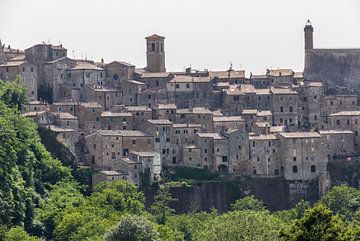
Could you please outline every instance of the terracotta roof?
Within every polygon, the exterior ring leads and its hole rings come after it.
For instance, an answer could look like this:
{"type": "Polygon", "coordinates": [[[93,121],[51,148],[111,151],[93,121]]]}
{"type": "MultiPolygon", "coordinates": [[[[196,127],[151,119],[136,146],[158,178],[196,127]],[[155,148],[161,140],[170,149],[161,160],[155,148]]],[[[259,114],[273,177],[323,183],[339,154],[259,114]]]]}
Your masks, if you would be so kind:
{"type": "Polygon", "coordinates": [[[124,65],[129,67],[133,67],[135,66],[127,62],[121,61],[113,61],[105,65],[105,67],[108,65],[116,63],[117,64],[124,65]]]}
{"type": "Polygon", "coordinates": [[[278,134],[285,138],[319,138],[322,136],[319,133],[315,132],[283,132],[278,134]]]}
{"type": "Polygon", "coordinates": [[[70,70],[97,70],[101,71],[99,70],[105,70],[101,68],[100,68],[95,65],[88,62],[78,62],[75,67],[70,70]]]}
{"type": "Polygon", "coordinates": [[[217,116],[215,117],[214,115],[213,119],[213,123],[214,122],[241,122],[245,120],[240,116],[217,116]]]}
{"type": "Polygon", "coordinates": [[[226,70],[228,71],[211,71],[209,72],[209,76],[212,78],[216,77],[224,79],[225,78],[245,78],[245,70],[230,70],[232,71],[226,70]]]}
{"type": "Polygon", "coordinates": [[[141,74],[141,78],[166,78],[172,73],[166,72],[142,72],[141,74]]]}
{"type": "Polygon", "coordinates": [[[175,75],[173,79],[169,81],[172,83],[203,83],[210,82],[210,77],[195,77],[184,75],[175,75]]]}
{"type": "Polygon", "coordinates": [[[56,118],[63,119],[72,119],[76,120],[79,119],[75,116],[69,113],[65,112],[56,112],[52,114],[55,114],[56,118]]]}
{"type": "Polygon", "coordinates": [[[320,131],[318,132],[322,135],[340,134],[351,134],[355,133],[353,131],[345,130],[322,130],[324,131],[320,131]]]}
{"type": "Polygon", "coordinates": [[[201,138],[208,138],[219,139],[223,139],[225,138],[221,136],[217,133],[197,133],[197,135],[201,138]]]}
{"type": "Polygon", "coordinates": [[[126,112],[114,112],[106,111],[101,113],[101,117],[132,117],[132,113],[126,112]]]}
{"type": "Polygon", "coordinates": [[[278,94],[282,94],[280,95],[285,94],[285,95],[287,94],[296,95],[297,93],[297,92],[288,88],[277,88],[271,87],[270,89],[271,93],[276,94],[274,95],[278,94]]]}
{"type": "Polygon", "coordinates": [[[360,111],[342,111],[335,113],[329,115],[332,116],[355,116],[360,115],[360,111]]]}
{"type": "Polygon", "coordinates": [[[270,70],[269,74],[267,75],[276,77],[285,76],[293,76],[294,74],[293,70],[291,69],[278,69],[274,70],[270,70]]]}
{"type": "Polygon", "coordinates": [[[271,134],[267,135],[249,135],[249,140],[258,141],[262,141],[275,140],[277,139],[275,135],[271,134]]]}
{"type": "Polygon", "coordinates": [[[177,108],[175,104],[158,104],[156,107],[156,109],[176,109],[177,108]]]}
{"type": "Polygon", "coordinates": [[[157,34],[153,34],[144,38],[149,39],[164,39],[166,38],[157,34]]]}
{"type": "Polygon", "coordinates": [[[143,111],[150,112],[152,111],[149,107],[145,106],[126,106],[127,111],[143,111]]]}
{"type": "Polygon", "coordinates": [[[101,105],[96,102],[83,102],[78,105],[89,108],[98,108],[100,107],[101,109],[101,105]]]}
{"type": "Polygon", "coordinates": [[[147,122],[157,125],[170,125],[173,123],[167,119],[150,119],[146,121],[149,121],[147,122]]]}
{"type": "Polygon", "coordinates": [[[27,63],[27,61],[21,60],[19,61],[9,61],[2,65],[0,66],[3,67],[14,67],[19,66],[23,64],[27,63]]]}
{"type": "Polygon", "coordinates": [[[141,137],[150,136],[143,132],[136,130],[97,130],[97,131],[89,135],[94,135],[92,134],[96,133],[103,136],[124,136],[137,137],[141,137]]]}

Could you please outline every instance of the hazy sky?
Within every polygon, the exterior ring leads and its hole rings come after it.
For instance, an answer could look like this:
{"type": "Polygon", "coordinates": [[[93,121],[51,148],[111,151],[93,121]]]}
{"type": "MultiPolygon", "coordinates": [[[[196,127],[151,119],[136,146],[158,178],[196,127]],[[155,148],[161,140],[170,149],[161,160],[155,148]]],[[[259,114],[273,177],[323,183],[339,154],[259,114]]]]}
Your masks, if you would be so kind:
{"type": "Polygon", "coordinates": [[[166,68],[170,71],[178,71],[191,64],[193,68],[219,70],[228,68],[231,61],[236,69],[246,69],[247,73],[262,74],[266,68],[276,67],[291,68],[300,72],[303,68],[303,27],[309,17],[314,27],[314,47],[353,47],[360,48],[360,0],[203,0],[60,0],[0,0],[0,37],[3,42],[17,48],[23,49],[44,41],[56,44],[60,42],[68,49],[68,56],[73,58],[73,49],[76,58],[87,55],[88,59],[98,60],[103,57],[106,61],[121,60],[130,62],[138,67],[146,66],[145,47],[145,36],[155,33],[165,36],[166,68]]]}

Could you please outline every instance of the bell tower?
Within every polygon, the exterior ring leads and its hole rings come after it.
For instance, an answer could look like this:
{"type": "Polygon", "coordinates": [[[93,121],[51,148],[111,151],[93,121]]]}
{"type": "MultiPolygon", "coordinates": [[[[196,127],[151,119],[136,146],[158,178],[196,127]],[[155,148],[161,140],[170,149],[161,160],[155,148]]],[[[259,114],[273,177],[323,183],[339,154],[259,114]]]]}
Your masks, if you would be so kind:
{"type": "Polygon", "coordinates": [[[165,37],[157,35],[158,34],[153,34],[153,35],[146,37],[146,41],[147,53],[146,51],[147,57],[147,65],[146,69],[150,72],[164,72],[166,71],[165,66],[165,58],[164,43],[165,37]]]}
{"type": "Polygon", "coordinates": [[[312,49],[313,49],[313,28],[311,24],[310,20],[307,20],[306,24],[304,28],[305,45],[305,50],[312,49]]]}

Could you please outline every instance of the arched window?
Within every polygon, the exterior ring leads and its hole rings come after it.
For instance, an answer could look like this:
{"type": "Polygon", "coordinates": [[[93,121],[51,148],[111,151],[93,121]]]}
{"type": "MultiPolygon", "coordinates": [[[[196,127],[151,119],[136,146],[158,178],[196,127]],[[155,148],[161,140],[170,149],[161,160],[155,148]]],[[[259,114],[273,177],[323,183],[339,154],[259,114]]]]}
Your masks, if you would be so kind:
{"type": "Polygon", "coordinates": [[[293,173],[297,173],[298,171],[298,170],[297,166],[293,166],[293,173]]]}
{"type": "Polygon", "coordinates": [[[314,173],[316,172],[316,166],[315,165],[311,165],[311,172],[314,173]]]}
{"type": "Polygon", "coordinates": [[[274,174],[275,176],[279,175],[279,170],[277,169],[274,170],[274,174]]]}

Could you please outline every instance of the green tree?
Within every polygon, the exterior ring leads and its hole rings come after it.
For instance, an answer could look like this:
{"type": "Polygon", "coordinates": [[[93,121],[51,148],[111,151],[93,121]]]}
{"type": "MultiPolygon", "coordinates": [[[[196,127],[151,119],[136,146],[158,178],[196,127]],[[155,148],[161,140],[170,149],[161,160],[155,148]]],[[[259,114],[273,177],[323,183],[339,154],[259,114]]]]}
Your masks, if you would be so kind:
{"type": "Polygon", "coordinates": [[[120,222],[115,228],[111,230],[105,235],[105,239],[109,241],[154,241],[159,240],[159,234],[156,229],[153,223],[146,219],[142,216],[135,216],[125,215],[120,222]]]}
{"type": "Polygon", "coordinates": [[[271,214],[267,211],[251,211],[248,210],[244,211],[234,211],[226,213],[208,221],[205,225],[199,232],[195,234],[195,240],[210,241],[230,241],[241,240],[250,241],[279,240],[279,232],[283,225],[282,221],[277,217],[271,214]]]}
{"type": "Polygon", "coordinates": [[[335,213],[340,215],[340,217],[350,219],[354,216],[356,211],[360,206],[360,191],[354,188],[344,185],[339,186],[334,186],[327,194],[322,197],[320,201],[324,204],[335,213]]]}
{"type": "Polygon", "coordinates": [[[118,180],[110,182],[103,182],[99,184],[95,188],[94,193],[90,197],[90,202],[93,206],[102,207],[112,206],[115,210],[121,212],[140,213],[144,211],[144,206],[145,198],[143,193],[138,191],[136,186],[124,180],[118,180]]]}
{"type": "Polygon", "coordinates": [[[28,102],[28,100],[26,88],[21,85],[20,84],[20,76],[18,76],[15,80],[4,83],[4,82],[0,80],[0,100],[4,102],[5,104],[11,108],[15,108],[18,110],[23,110],[23,109],[28,102]]]}
{"type": "Polygon", "coordinates": [[[344,235],[344,240],[355,241],[356,241],[360,240],[360,209],[358,209],[352,221],[347,223],[344,235]]]}
{"type": "Polygon", "coordinates": [[[302,218],[296,220],[281,231],[280,235],[284,240],[295,241],[300,241],[304,240],[313,241],[325,241],[342,240],[342,236],[343,222],[338,216],[334,216],[331,210],[330,210],[323,204],[319,203],[314,207],[306,212],[302,218]]]}
{"type": "Polygon", "coordinates": [[[6,233],[4,241],[40,241],[43,239],[36,238],[38,237],[30,236],[23,228],[19,227],[15,227],[11,229],[6,233]]]}
{"type": "Polygon", "coordinates": [[[37,209],[37,215],[36,217],[37,221],[41,223],[44,229],[44,234],[46,238],[50,239],[54,235],[52,235],[55,227],[55,223],[58,219],[62,218],[64,212],[68,212],[69,210],[73,210],[78,207],[84,202],[84,198],[80,192],[77,183],[73,181],[65,180],[67,181],[59,182],[52,186],[52,189],[49,195],[42,204],[40,208],[37,209]]]}
{"type": "Polygon", "coordinates": [[[205,225],[208,221],[212,220],[218,216],[217,212],[214,208],[210,213],[205,212],[201,212],[186,214],[177,215],[173,215],[169,217],[166,223],[166,225],[175,231],[177,231],[181,232],[185,240],[190,241],[196,240],[194,238],[195,234],[201,230],[203,230],[205,225]]]}
{"type": "Polygon", "coordinates": [[[154,198],[154,202],[150,208],[150,212],[155,216],[158,223],[161,224],[165,224],[168,217],[176,211],[170,207],[169,204],[172,202],[176,201],[178,199],[173,198],[170,192],[170,186],[168,185],[160,185],[158,190],[157,193],[154,198]]]}
{"type": "Polygon", "coordinates": [[[235,203],[231,205],[231,209],[234,210],[240,211],[249,210],[258,211],[262,211],[266,209],[262,201],[257,199],[252,195],[248,196],[247,196],[236,201],[235,203]]]}
{"type": "Polygon", "coordinates": [[[275,212],[274,215],[275,215],[281,218],[285,222],[300,218],[304,215],[304,214],[310,207],[310,206],[309,202],[302,200],[295,206],[295,207],[289,210],[283,210],[275,212]]]}

